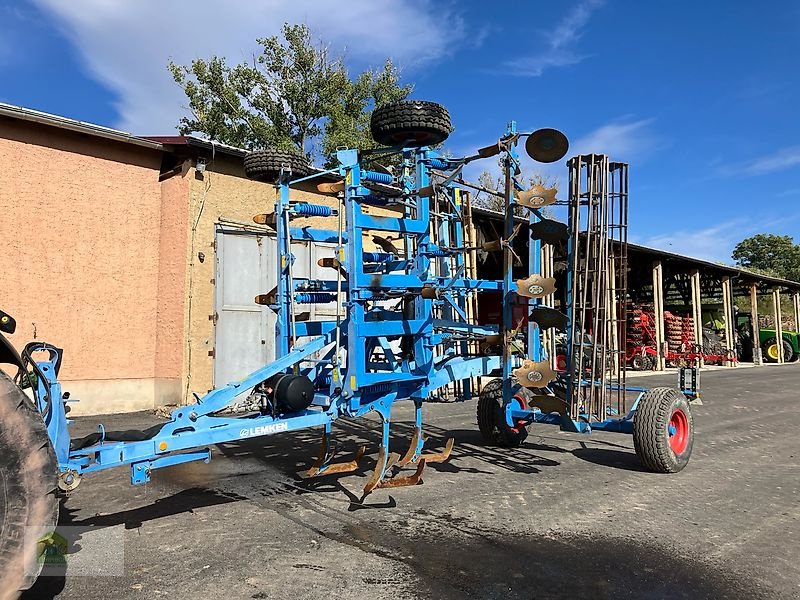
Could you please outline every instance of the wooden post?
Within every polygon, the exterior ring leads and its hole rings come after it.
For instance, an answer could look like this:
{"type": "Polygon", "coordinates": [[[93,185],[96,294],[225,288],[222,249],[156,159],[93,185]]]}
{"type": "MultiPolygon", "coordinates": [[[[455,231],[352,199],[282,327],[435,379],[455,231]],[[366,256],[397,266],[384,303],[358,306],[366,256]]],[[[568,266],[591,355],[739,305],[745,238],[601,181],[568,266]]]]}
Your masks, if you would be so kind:
{"type": "Polygon", "coordinates": [[[702,326],[702,303],[700,279],[700,272],[697,270],[693,270],[690,275],[692,313],[695,339],[695,343],[702,347],[703,343],[702,326]]]}
{"type": "Polygon", "coordinates": [[[657,370],[665,370],[665,361],[664,348],[665,344],[664,323],[663,286],[663,267],[660,261],[653,262],[653,297],[656,344],[658,352],[657,366],[657,370]]]}
{"type": "Polygon", "coordinates": [[[774,288],[773,293],[774,313],[776,337],[776,341],[778,357],[778,364],[782,364],[785,362],[785,358],[783,354],[783,348],[782,325],[781,321],[782,317],[781,313],[780,296],[780,288],[774,288]]]}
{"type": "MultiPolygon", "coordinates": [[[[733,303],[732,284],[729,276],[722,277],[723,307],[723,318],[726,348],[730,351],[735,352],[735,329],[733,303]]],[[[737,361],[725,361],[726,366],[737,366],[737,361]]]]}
{"type": "Polygon", "coordinates": [[[751,313],[753,349],[753,365],[762,365],[763,363],[761,351],[760,334],[760,328],[758,310],[758,305],[757,284],[753,283],[750,287],[751,313]]]}
{"type": "Polygon", "coordinates": [[[794,329],[795,333],[800,332],[800,293],[796,293],[793,295],[794,315],[794,329]]]}
{"type": "MultiPolygon", "coordinates": [[[[619,377],[621,368],[619,331],[621,311],[617,301],[616,276],[616,267],[614,257],[609,257],[608,262],[608,286],[606,303],[609,318],[607,322],[607,330],[606,334],[608,342],[608,347],[613,348],[612,361],[612,368],[615,377],[619,377]]],[[[622,351],[625,352],[625,345],[623,340],[622,351]]]]}

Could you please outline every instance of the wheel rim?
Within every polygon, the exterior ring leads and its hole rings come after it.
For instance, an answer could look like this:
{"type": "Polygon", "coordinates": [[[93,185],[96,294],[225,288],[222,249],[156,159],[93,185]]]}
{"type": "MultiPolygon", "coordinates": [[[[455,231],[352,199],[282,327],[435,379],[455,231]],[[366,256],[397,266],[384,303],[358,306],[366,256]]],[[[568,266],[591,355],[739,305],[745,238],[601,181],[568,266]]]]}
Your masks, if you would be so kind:
{"type": "Polygon", "coordinates": [[[778,358],[778,348],[777,344],[773,344],[768,347],[767,352],[768,356],[772,359],[777,360],[778,358]]]}
{"type": "Polygon", "coordinates": [[[676,409],[672,414],[670,419],[668,428],[669,436],[669,443],[671,448],[675,454],[679,455],[683,453],[687,447],[689,434],[689,426],[686,414],[681,409],[676,409]]]}
{"type": "Polygon", "coordinates": [[[519,431],[519,427],[524,427],[525,421],[520,419],[519,421],[515,423],[511,414],[511,411],[516,409],[525,410],[528,408],[527,403],[521,395],[517,394],[511,400],[508,404],[506,410],[506,420],[507,424],[513,432],[518,433],[519,431]]]}
{"type": "Polygon", "coordinates": [[[566,355],[562,354],[556,355],[556,369],[564,372],[567,368],[567,364],[566,355]]]}

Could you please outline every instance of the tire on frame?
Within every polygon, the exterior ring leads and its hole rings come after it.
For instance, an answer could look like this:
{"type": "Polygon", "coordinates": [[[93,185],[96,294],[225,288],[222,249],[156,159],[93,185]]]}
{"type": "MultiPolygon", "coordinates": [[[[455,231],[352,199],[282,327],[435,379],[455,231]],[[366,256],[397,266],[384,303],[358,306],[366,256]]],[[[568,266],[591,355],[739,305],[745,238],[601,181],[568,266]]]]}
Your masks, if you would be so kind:
{"type": "Polygon", "coordinates": [[[293,179],[304,177],[311,174],[311,167],[308,159],[300,154],[272,149],[252,151],[244,159],[244,169],[246,177],[252,180],[268,183],[275,183],[283,170],[290,169],[293,179]]]}
{"type": "MultiPolygon", "coordinates": [[[[519,423],[513,428],[507,422],[505,416],[505,407],[503,402],[502,379],[496,378],[485,385],[480,394],[477,407],[477,417],[479,429],[484,439],[487,443],[504,447],[518,447],[526,438],[528,434],[528,428],[524,423],[519,423]]],[[[527,403],[524,397],[524,392],[521,388],[516,390],[512,402],[516,401],[521,406],[527,409],[527,403]]]]}
{"type": "Polygon", "coordinates": [[[693,420],[687,399],[678,389],[664,387],[658,387],[645,392],[639,400],[633,423],[633,440],[636,453],[643,465],[650,471],[660,473],[675,473],[681,471],[687,464],[691,455],[693,443],[693,420]]]}
{"type": "Polygon", "coordinates": [[[379,144],[386,146],[418,147],[435,145],[445,141],[453,129],[449,113],[445,107],[437,103],[418,100],[404,100],[386,104],[375,109],[371,115],[370,128],[373,139],[379,144]]]}
{"type": "Polygon", "coordinates": [[[58,516],[57,479],[57,460],[41,415],[31,401],[4,372],[0,371],[0,481],[0,597],[15,597],[14,593],[28,588],[33,584],[41,570],[42,564],[38,559],[44,547],[40,542],[55,530],[58,516]]]}

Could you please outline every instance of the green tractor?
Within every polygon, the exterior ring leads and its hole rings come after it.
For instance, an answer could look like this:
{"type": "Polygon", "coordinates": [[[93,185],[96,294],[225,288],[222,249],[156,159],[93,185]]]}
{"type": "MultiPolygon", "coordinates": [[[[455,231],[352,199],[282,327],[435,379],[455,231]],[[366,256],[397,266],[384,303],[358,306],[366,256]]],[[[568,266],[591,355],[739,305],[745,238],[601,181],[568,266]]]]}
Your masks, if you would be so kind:
{"type": "MultiPolygon", "coordinates": [[[[752,319],[750,313],[741,313],[737,315],[736,325],[737,331],[742,342],[744,359],[752,358],[753,351],[752,334],[752,319]]],[[[762,351],[762,359],[767,362],[778,362],[778,354],[777,333],[775,329],[761,328],[759,334],[759,345],[762,351]]],[[[800,336],[797,332],[783,330],[782,335],[783,356],[785,362],[796,361],[800,356],[800,336]]]]}

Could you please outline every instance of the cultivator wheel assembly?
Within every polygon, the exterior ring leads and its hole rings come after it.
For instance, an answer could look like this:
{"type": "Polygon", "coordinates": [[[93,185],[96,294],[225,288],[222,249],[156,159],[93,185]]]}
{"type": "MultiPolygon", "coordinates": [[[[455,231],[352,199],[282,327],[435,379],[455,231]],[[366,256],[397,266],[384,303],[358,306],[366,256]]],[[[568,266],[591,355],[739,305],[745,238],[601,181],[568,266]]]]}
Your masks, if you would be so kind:
{"type": "Polygon", "coordinates": [[[636,452],[643,464],[648,470],[659,473],[674,473],[682,470],[688,463],[694,440],[693,420],[687,399],[680,391],[670,388],[653,388],[642,395],[638,401],[637,416],[633,425],[633,439],[636,452]]]}
{"type": "MultiPolygon", "coordinates": [[[[69,402],[57,378],[63,351],[38,341],[30,344],[20,357],[0,334],[5,354],[33,386],[35,406],[6,377],[0,381],[2,421],[0,444],[5,502],[0,563],[15,587],[24,586],[36,572],[24,568],[36,544],[56,523],[55,488],[69,492],[94,471],[128,465],[132,484],[146,484],[158,469],[195,461],[210,461],[214,444],[318,428],[322,434],[319,452],[302,477],[355,473],[369,452],[365,446],[338,462],[331,426],[340,418],[359,419],[371,412],[379,417],[381,442],[363,494],[421,483],[426,465],[450,459],[455,440],[447,438],[439,452],[425,451],[424,403],[446,391],[461,401],[477,397],[477,425],[486,442],[512,448],[523,444],[533,424],[552,424],[571,432],[604,431],[633,434],[636,450],[648,470],[673,473],[685,467],[692,449],[692,419],[685,396],[677,390],[633,388],[625,382],[630,322],[631,341],[646,344],[646,311],[640,310],[632,322],[627,318],[627,166],[600,155],[577,156],[569,161],[569,199],[558,201],[556,188],[522,186],[518,147],[522,142],[532,160],[552,163],[563,158],[569,146],[565,136],[552,128],[520,133],[513,121],[496,141],[463,158],[446,157],[430,147],[446,140],[452,129],[449,113],[440,105],[411,99],[378,107],[372,114],[371,131],[380,148],[338,150],[336,170],[316,171],[302,156],[273,149],[250,153],[244,161],[246,176],[275,186],[274,204],[253,220],[274,230],[277,247],[274,285],[265,283],[253,302],[275,314],[275,359],[235,382],[217,388],[174,411],[169,421],[141,431],[99,431],[75,440],[70,437],[65,403],[69,402]],[[472,220],[470,189],[485,189],[463,179],[463,170],[471,161],[500,160],[503,176],[503,225],[495,240],[478,240],[472,220]],[[402,454],[391,448],[392,407],[400,400],[414,403],[413,434],[402,454]],[[299,276],[294,265],[300,245],[325,244],[332,254],[320,259],[316,276],[299,276]],[[502,266],[494,280],[478,277],[476,252],[499,253],[502,266]],[[501,298],[500,322],[478,322],[478,302],[486,294],[501,298]],[[512,273],[521,266],[519,214],[528,212],[528,276],[512,273]],[[566,224],[544,217],[540,207],[564,205],[570,215],[566,224]],[[298,196],[297,185],[317,185],[319,204],[298,196]],[[566,270],[563,277],[541,259],[558,255],[566,270]],[[389,157],[395,166],[391,172],[379,165],[389,157]],[[312,305],[328,307],[315,317],[312,305]],[[482,377],[493,378],[478,392],[482,377]],[[628,393],[639,395],[629,407],[628,393]]],[[[632,358],[643,363],[650,356],[645,350],[632,358]]],[[[14,330],[0,319],[2,332],[14,330]]]]}

